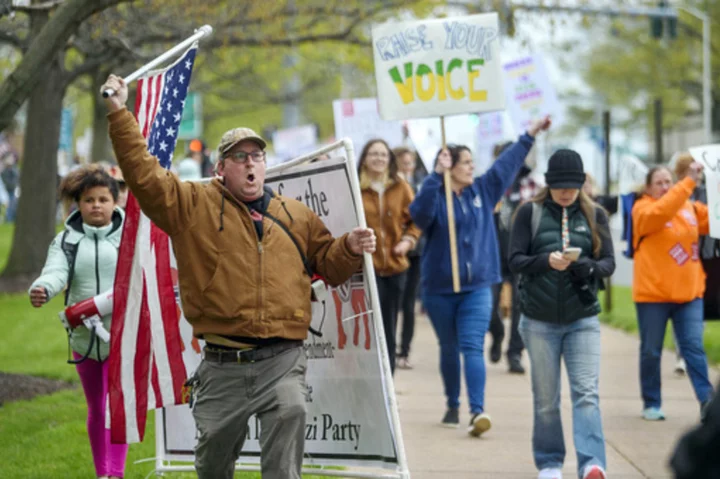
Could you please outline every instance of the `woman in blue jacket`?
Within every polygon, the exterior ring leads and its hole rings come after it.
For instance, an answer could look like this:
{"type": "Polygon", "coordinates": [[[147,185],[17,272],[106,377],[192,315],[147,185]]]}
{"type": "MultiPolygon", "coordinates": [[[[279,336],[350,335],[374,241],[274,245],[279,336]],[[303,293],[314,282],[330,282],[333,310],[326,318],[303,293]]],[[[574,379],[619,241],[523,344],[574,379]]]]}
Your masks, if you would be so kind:
{"type": "Polygon", "coordinates": [[[492,307],[491,286],[501,281],[497,237],[493,219],[493,208],[511,184],[533,145],[536,134],[551,127],[549,116],[534,123],[518,141],[504,151],[487,172],[478,178],[473,178],[474,165],[470,150],[462,145],[440,150],[437,157],[435,171],[425,179],[410,209],[413,220],[423,231],[427,238],[421,266],[424,303],[437,336],[440,348],[440,366],[448,407],[441,423],[447,427],[459,427],[460,357],[462,352],[471,417],[468,429],[469,434],[477,437],[491,428],[491,419],[484,411],[485,370],[484,355],[484,339],[489,323],[492,307]],[[450,172],[453,199],[461,292],[453,293],[447,211],[442,175],[448,168],[450,172]]]}

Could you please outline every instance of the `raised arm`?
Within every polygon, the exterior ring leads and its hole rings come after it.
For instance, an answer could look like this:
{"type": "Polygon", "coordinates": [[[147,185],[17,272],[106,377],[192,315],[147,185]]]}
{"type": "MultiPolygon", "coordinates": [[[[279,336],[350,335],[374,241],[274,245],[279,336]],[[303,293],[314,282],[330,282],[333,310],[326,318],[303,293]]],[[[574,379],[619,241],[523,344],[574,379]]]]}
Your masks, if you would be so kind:
{"type": "Polygon", "coordinates": [[[518,141],[513,144],[504,151],[493,163],[487,172],[474,180],[479,184],[481,191],[486,191],[490,202],[494,205],[499,201],[506,190],[510,187],[533,145],[535,138],[541,131],[545,131],[549,129],[551,125],[551,120],[548,116],[536,121],[529,127],[527,132],[519,137],[518,141]]]}
{"type": "Polygon", "coordinates": [[[636,240],[646,235],[654,233],[663,229],[666,223],[672,219],[689,199],[696,185],[695,181],[691,177],[687,177],[675,185],[656,201],[643,200],[636,202],[632,212],[634,233],[633,234],[636,240]]]}
{"type": "Polygon", "coordinates": [[[534,138],[526,133],[519,137],[518,141],[509,146],[492,164],[486,173],[475,179],[475,181],[480,187],[480,191],[486,191],[490,202],[495,205],[501,198],[504,193],[512,184],[520,168],[523,164],[530,150],[534,144],[534,138]]]}
{"type": "Polygon", "coordinates": [[[111,89],[117,92],[105,100],[108,108],[109,131],[116,157],[124,178],[143,211],[155,224],[168,234],[177,234],[189,226],[196,201],[199,185],[183,182],[174,174],[162,167],[156,158],[148,152],[147,144],[132,113],[125,108],[125,102],[127,98],[127,87],[120,78],[111,75],[102,90],[111,89]]]}

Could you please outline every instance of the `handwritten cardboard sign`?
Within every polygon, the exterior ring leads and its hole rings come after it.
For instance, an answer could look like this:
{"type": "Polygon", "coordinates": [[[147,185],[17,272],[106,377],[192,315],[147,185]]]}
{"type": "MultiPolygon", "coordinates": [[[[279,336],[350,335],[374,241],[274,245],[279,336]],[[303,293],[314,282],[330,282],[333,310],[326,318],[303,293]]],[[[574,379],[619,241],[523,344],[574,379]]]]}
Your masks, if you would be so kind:
{"type": "Polygon", "coordinates": [[[706,185],[708,209],[710,229],[710,236],[714,238],[720,239],[720,143],[713,145],[708,145],[691,148],[689,150],[694,159],[704,165],[704,173],[706,180],[706,185]]]}
{"type": "Polygon", "coordinates": [[[376,78],[381,117],[386,120],[433,117],[466,113],[475,113],[505,109],[505,98],[502,81],[502,67],[499,51],[499,36],[498,17],[495,13],[463,17],[387,23],[373,27],[372,34],[376,78]]]}

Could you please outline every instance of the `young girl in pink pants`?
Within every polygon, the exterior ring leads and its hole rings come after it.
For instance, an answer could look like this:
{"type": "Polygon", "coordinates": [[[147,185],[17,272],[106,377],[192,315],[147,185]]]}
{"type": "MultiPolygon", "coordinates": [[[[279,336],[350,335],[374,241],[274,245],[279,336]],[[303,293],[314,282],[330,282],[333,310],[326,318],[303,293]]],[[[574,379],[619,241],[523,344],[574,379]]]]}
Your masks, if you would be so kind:
{"type": "MultiPolygon", "coordinates": [[[[123,211],[115,205],[119,193],[117,182],[99,166],[94,165],[75,170],[66,176],[60,186],[60,195],[77,203],[78,209],[67,218],[64,231],[58,234],[50,245],[46,262],[40,277],[35,280],[29,291],[31,303],[35,307],[40,307],[67,287],[66,305],[70,305],[105,292],[112,288],[113,284],[124,215],[123,211]]],[[[97,477],[103,479],[123,477],[128,446],[123,444],[112,444],[110,440],[110,430],[105,427],[106,409],[108,393],[108,364],[109,344],[97,337],[93,338],[89,329],[83,325],[71,330],[70,339],[74,360],[84,391],[88,407],[87,428],[97,477]]],[[[111,313],[101,319],[105,330],[110,331],[111,313]]]]}

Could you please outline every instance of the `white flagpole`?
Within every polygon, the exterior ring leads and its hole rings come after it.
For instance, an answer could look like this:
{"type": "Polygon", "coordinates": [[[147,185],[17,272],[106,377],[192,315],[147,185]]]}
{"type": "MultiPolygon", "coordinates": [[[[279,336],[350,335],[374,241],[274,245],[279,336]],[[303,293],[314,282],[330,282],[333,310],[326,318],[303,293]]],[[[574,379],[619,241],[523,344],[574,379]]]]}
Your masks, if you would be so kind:
{"type": "MultiPolygon", "coordinates": [[[[209,25],[204,25],[195,31],[193,35],[162,54],[126,77],[124,79],[125,83],[128,84],[134,81],[153,68],[169,59],[203,37],[211,35],[214,29],[209,25]]],[[[107,89],[102,94],[104,98],[108,98],[116,93],[111,89],[107,89]]]]}
{"type": "MultiPolygon", "coordinates": [[[[390,420],[396,448],[398,473],[400,478],[409,479],[410,475],[406,456],[392,374],[389,361],[389,353],[386,342],[378,294],[372,294],[371,299],[372,315],[378,350],[381,356],[381,363],[382,377],[389,407],[390,420]]],[[[347,161],[350,166],[348,170],[353,194],[356,199],[355,205],[356,213],[360,227],[367,228],[367,224],[364,211],[353,144],[351,139],[343,137],[342,141],[348,156],[347,161]]],[[[377,292],[377,286],[372,254],[364,253],[363,258],[365,282],[372,291],[377,292]]]]}

